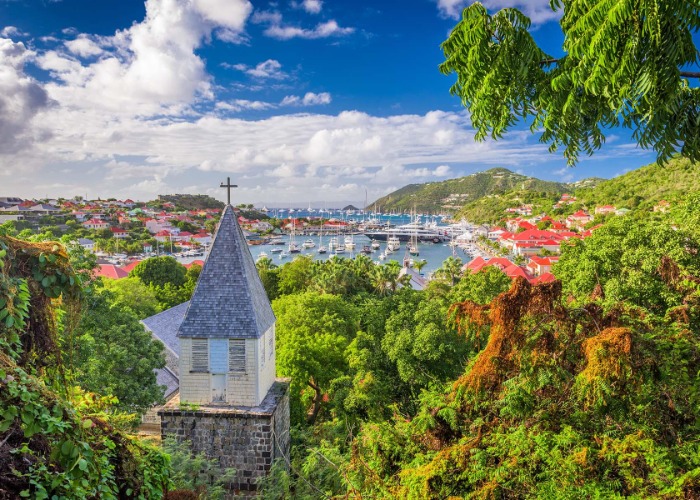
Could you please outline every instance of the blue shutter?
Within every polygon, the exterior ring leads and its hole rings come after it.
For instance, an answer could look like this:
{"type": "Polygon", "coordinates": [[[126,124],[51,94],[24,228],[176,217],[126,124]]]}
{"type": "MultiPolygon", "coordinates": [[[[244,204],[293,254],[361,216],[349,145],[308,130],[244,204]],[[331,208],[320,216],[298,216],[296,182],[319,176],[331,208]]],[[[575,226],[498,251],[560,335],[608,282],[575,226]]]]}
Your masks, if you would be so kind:
{"type": "Polygon", "coordinates": [[[228,339],[210,339],[210,373],[226,373],[228,370],[228,339]]]}

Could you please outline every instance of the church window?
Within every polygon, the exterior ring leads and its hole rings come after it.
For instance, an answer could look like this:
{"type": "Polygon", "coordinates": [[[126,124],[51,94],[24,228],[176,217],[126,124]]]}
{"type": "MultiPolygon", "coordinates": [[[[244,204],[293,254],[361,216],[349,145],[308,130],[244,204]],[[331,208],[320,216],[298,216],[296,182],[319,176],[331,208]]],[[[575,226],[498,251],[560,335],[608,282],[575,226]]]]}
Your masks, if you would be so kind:
{"type": "Polygon", "coordinates": [[[275,343],[275,338],[274,331],[270,332],[269,339],[268,338],[269,350],[269,355],[270,359],[273,356],[275,343]]]}
{"type": "Polygon", "coordinates": [[[245,339],[229,339],[229,371],[232,372],[245,373],[246,370],[245,365],[246,358],[245,339]]]}
{"type": "Polygon", "coordinates": [[[196,372],[207,372],[209,367],[208,350],[208,339],[192,338],[192,356],[191,371],[196,372]]]}

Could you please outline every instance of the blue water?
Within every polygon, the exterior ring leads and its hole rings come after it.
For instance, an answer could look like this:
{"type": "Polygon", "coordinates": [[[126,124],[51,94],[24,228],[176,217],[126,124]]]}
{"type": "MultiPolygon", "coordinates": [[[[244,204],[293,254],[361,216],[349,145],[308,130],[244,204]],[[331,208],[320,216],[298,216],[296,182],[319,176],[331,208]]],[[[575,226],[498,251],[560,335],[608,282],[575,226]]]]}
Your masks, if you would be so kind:
{"type": "MultiPolygon", "coordinates": [[[[321,218],[328,219],[332,218],[347,221],[353,221],[360,222],[365,221],[371,218],[377,220],[383,224],[390,223],[396,225],[406,224],[412,221],[410,214],[375,214],[371,212],[364,214],[360,213],[348,214],[340,210],[334,209],[322,211],[316,210],[310,212],[306,209],[295,209],[290,213],[290,209],[280,208],[271,208],[267,214],[270,217],[283,219],[294,218],[321,218]]],[[[442,223],[442,217],[438,215],[428,215],[420,214],[416,218],[422,223],[434,222],[442,223]]]]}
{"type": "MultiPolygon", "coordinates": [[[[279,248],[287,252],[289,237],[285,235],[281,237],[286,245],[257,245],[248,247],[256,260],[262,251],[267,253],[269,258],[277,265],[282,265],[297,256],[302,255],[312,256],[315,260],[326,260],[334,255],[328,253],[320,255],[317,252],[319,245],[320,236],[298,236],[294,239],[299,247],[307,239],[311,239],[316,244],[316,248],[304,249],[298,254],[292,254],[285,258],[280,258],[278,254],[272,254],[270,249],[279,248]]],[[[415,260],[424,259],[428,262],[422,269],[422,274],[427,274],[439,268],[444,260],[453,255],[453,248],[446,244],[419,243],[420,256],[410,257],[415,260]]],[[[381,247],[367,256],[377,263],[386,263],[394,259],[401,264],[406,254],[406,242],[402,242],[401,249],[389,255],[386,260],[380,261],[379,256],[386,248],[386,242],[381,242],[381,247]]],[[[370,245],[370,239],[363,235],[354,235],[353,240],[356,245],[356,251],[352,253],[347,251],[337,257],[346,258],[352,258],[357,255],[364,245],[370,245]]],[[[455,248],[455,256],[461,258],[463,262],[467,263],[470,259],[462,249],[455,248]]],[[[327,248],[330,239],[329,235],[323,235],[323,243],[327,248]]],[[[342,234],[338,241],[343,242],[342,234]]]]}

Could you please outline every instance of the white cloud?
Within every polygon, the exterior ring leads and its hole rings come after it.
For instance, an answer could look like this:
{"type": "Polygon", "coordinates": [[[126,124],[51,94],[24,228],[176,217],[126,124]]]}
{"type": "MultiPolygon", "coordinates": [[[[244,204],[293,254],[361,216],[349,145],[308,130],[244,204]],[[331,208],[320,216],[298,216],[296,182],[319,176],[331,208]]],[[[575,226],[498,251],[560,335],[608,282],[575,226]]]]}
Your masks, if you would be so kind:
{"type": "Polygon", "coordinates": [[[0,38],[0,155],[12,153],[29,146],[33,140],[47,133],[42,129],[32,128],[32,121],[37,113],[49,105],[49,100],[47,94],[38,82],[24,72],[25,64],[34,57],[34,53],[26,48],[23,43],[16,43],[6,38],[0,38]]]}
{"type": "Polygon", "coordinates": [[[66,41],[65,44],[66,48],[72,53],[81,57],[88,57],[101,55],[104,51],[101,47],[87,36],[85,35],[80,35],[79,37],[73,40],[66,41]]]}
{"type": "Polygon", "coordinates": [[[28,33],[22,31],[14,26],[5,26],[0,32],[0,37],[8,38],[12,38],[23,37],[28,36],[28,33]]]}
{"type": "Polygon", "coordinates": [[[272,103],[261,101],[254,101],[242,99],[238,99],[228,102],[220,101],[216,103],[215,108],[227,111],[239,111],[248,109],[257,110],[261,110],[270,109],[276,106],[272,103]]]}
{"type": "Polygon", "coordinates": [[[260,63],[253,67],[244,64],[226,65],[226,66],[243,72],[252,77],[260,79],[269,79],[282,80],[286,79],[290,76],[282,70],[282,65],[277,60],[269,59],[260,63]]]}
{"type": "MultiPolygon", "coordinates": [[[[98,108],[117,114],[138,114],[143,115],[179,113],[198,98],[211,98],[212,86],[202,60],[194,51],[217,29],[241,31],[253,7],[248,0],[146,0],[146,19],[126,30],[116,32],[114,36],[104,40],[104,44],[112,47],[98,61],[83,65],[69,56],[58,51],[49,51],[38,58],[39,66],[51,72],[56,81],[45,85],[49,95],[64,106],[70,108],[98,108]]],[[[90,44],[88,36],[80,36],[66,44],[70,51],[81,56],[97,55],[99,46],[90,44]]]]}
{"type": "Polygon", "coordinates": [[[321,12],[323,4],[323,0],[304,0],[301,2],[292,2],[292,7],[299,8],[304,10],[310,14],[318,14],[321,12]]]}
{"type": "MultiPolygon", "coordinates": [[[[491,12],[506,8],[518,8],[532,20],[533,24],[542,24],[557,19],[561,16],[561,11],[556,12],[551,9],[550,4],[550,0],[481,0],[481,3],[491,12]]],[[[473,4],[475,0],[437,0],[438,8],[442,15],[455,19],[459,19],[462,11],[466,6],[473,4]]]]}
{"type": "Polygon", "coordinates": [[[252,18],[252,22],[267,25],[263,33],[267,36],[281,40],[288,40],[294,38],[315,39],[346,36],[354,33],[355,28],[349,27],[342,27],[338,25],[337,21],[331,20],[317,24],[314,28],[309,29],[290,25],[284,23],[281,13],[277,11],[257,11],[252,18]]]}
{"type": "Polygon", "coordinates": [[[308,92],[303,97],[291,95],[284,97],[280,104],[282,106],[300,106],[304,105],[308,106],[313,105],[325,105],[330,103],[332,99],[330,93],[326,92],[318,93],[308,92]]]}

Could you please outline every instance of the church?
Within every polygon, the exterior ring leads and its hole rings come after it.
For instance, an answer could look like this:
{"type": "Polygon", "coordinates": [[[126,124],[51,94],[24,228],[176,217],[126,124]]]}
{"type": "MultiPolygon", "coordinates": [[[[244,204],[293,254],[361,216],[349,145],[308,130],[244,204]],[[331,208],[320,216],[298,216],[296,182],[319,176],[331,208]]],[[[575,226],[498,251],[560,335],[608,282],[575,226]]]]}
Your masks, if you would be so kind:
{"type": "Polygon", "coordinates": [[[165,387],[166,404],[149,415],[150,424],[159,426],[161,436],[189,442],[194,452],[204,452],[207,456],[218,460],[222,469],[234,468],[237,474],[230,486],[232,498],[252,496],[257,492],[257,480],[267,474],[276,458],[288,462],[290,441],[289,432],[289,382],[275,378],[275,317],[230,200],[230,179],[225,186],[229,189],[228,202],[224,210],[191,300],[144,320],[145,327],[165,345],[167,366],[157,374],[159,383],[165,387]]]}

